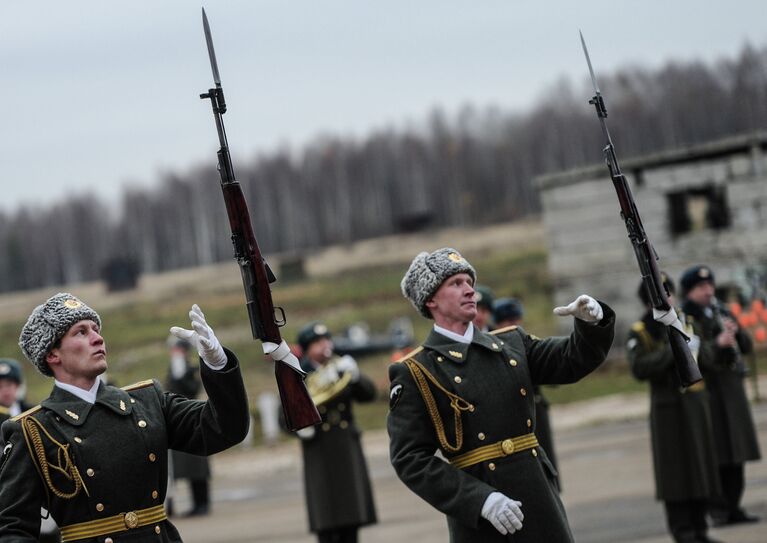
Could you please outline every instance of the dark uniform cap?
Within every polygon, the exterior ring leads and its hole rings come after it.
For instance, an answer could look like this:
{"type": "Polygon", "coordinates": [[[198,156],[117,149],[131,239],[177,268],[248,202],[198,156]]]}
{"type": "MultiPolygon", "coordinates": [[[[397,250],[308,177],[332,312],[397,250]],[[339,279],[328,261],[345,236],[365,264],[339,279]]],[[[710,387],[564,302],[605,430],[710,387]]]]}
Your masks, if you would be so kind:
{"type": "Polygon", "coordinates": [[[299,332],[296,340],[304,351],[308,348],[311,343],[321,338],[330,338],[331,335],[326,325],[318,321],[313,321],[304,326],[299,332]]]}
{"type": "Polygon", "coordinates": [[[21,369],[17,361],[12,359],[0,358],[0,379],[5,379],[13,381],[20,385],[22,381],[21,369]]]}
{"type": "Polygon", "coordinates": [[[425,318],[432,318],[430,311],[426,308],[426,304],[447,278],[460,273],[465,273],[471,276],[472,282],[476,283],[476,271],[466,259],[456,250],[446,246],[431,253],[421,252],[414,258],[401,282],[401,292],[425,318]]]}
{"type": "MultiPolygon", "coordinates": [[[[676,291],[674,283],[670,276],[664,272],[661,272],[661,277],[663,284],[667,290],[669,294],[673,295],[676,291]]],[[[641,301],[646,305],[650,305],[651,303],[650,297],[645,286],[643,280],[638,287],[637,294],[641,301]]]]}
{"type": "Polygon", "coordinates": [[[474,288],[475,292],[475,296],[476,302],[478,307],[484,307],[491,311],[493,310],[494,294],[492,290],[488,287],[483,285],[476,285],[474,288]]]}
{"type": "Polygon", "coordinates": [[[176,336],[172,334],[168,336],[167,343],[169,349],[178,348],[182,349],[185,351],[190,351],[193,347],[192,343],[185,339],[176,336]]]}
{"type": "Polygon", "coordinates": [[[58,293],[34,309],[22,329],[19,339],[19,345],[25,357],[33,363],[42,374],[49,376],[54,376],[45,359],[47,354],[60,339],[64,336],[71,326],[82,320],[91,320],[95,322],[101,327],[101,321],[99,316],[94,310],[70,293],[58,293]]]}
{"type": "Polygon", "coordinates": [[[714,274],[710,268],[704,265],[698,265],[687,269],[682,275],[680,280],[680,284],[684,293],[687,293],[700,283],[708,281],[713,285],[715,285],[715,278],[714,274]]]}
{"type": "Polygon", "coordinates": [[[521,319],[524,313],[523,306],[520,301],[514,298],[499,298],[493,305],[494,322],[499,323],[508,320],[512,320],[521,319]]]}

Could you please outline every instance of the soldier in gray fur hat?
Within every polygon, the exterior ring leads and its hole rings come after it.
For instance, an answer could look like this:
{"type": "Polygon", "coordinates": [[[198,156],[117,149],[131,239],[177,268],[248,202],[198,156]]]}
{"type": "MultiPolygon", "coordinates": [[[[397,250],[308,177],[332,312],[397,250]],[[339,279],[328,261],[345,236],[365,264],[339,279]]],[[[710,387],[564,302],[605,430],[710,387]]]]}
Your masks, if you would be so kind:
{"type": "Polygon", "coordinates": [[[208,401],[187,399],[163,391],[156,380],[147,380],[121,389],[103,383],[98,377],[107,369],[107,351],[99,315],[71,293],[59,293],[35,308],[23,328],[19,342],[25,356],[44,374],[55,377],[51,394],[37,406],[9,419],[2,426],[0,469],[0,541],[38,541],[40,529],[40,510],[43,505],[61,528],[62,540],[111,543],[124,535],[133,541],[181,542],[181,538],[163,508],[168,477],[168,448],[198,455],[210,455],[234,445],[245,437],[249,422],[248,403],[236,355],[222,347],[197,304],[190,310],[191,330],[172,326],[171,333],[195,346],[200,358],[200,374],[208,395],[208,401]]]}
{"type": "Polygon", "coordinates": [[[555,483],[556,471],[535,437],[534,385],[573,383],[591,372],[604,361],[613,339],[615,317],[611,308],[584,294],[568,305],[553,310],[559,316],[574,315],[574,332],[568,337],[541,339],[513,325],[487,334],[476,329],[472,323],[477,311],[474,286],[477,276],[471,264],[453,247],[417,255],[401,282],[402,292],[422,315],[434,321],[433,329],[422,345],[390,367],[390,409],[388,420],[391,461],[399,477],[416,493],[447,516],[451,542],[460,543],[502,543],[512,534],[515,542],[571,543],[573,539],[555,483]],[[438,449],[447,462],[434,455],[438,449]]]}

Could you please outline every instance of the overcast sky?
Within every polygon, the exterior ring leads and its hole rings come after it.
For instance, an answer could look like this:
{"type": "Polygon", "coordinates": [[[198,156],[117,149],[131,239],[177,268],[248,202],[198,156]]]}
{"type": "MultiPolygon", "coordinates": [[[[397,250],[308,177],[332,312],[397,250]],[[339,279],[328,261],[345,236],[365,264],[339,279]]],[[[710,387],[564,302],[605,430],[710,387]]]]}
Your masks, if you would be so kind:
{"type": "MultiPolygon", "coordinates": [[[[563,75],[582,83],[587,71],[578,40],[578,27],[584,31],[598,75],[628,62],[653,67],[670,58],[711,60],[736,54],[747,41],[760,46],[767,43],[763,1],[643,0],[639,1],[389,0],[376,2],[359,0],[209,0],[204,3],[210,20],[229,110],[225,118],[234,164],[287,144],[294,148],[324,133],[361,137],[377,128],[420,122],[435,105],[454,112],[464,102],[520,110],[534,104],[537,95],[563,75]]],[[[0,5],[0,85],[3,109],[0,130],[1,209],[10,210],[21,204],[47,204],[72,192],[94,191],[106,201],[116,201],[124,185],[156,183],[162,172],[215,161],[216,138],[210,106],[197,97],[213,83],[201,25],[200,5],[186,0],[133,0],[129,2],[4,0],[0,5]]]]}

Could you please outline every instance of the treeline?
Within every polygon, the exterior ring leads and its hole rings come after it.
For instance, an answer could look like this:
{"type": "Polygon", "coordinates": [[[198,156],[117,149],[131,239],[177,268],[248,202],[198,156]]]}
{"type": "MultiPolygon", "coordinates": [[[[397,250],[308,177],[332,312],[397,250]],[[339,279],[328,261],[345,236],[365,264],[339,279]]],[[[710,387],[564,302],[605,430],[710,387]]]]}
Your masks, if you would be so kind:
{"type": "MultiPolygon", "coordinates": [[[[451,115],[436,109],[418,129],[377,131],[360,141],[338,138],[321,138],[297,153],[284,150],[235,166],[248,201],[262,250],[268,253],[301,250],[429,227],[473,225],[512,220],[539,211],[539,199],[532,181],[535,176],[601,160],[602,137],[592,107],[585,104],[592,91],[564,80],[552,86],[531,111],[516,115],[495,107],[481,109],[469,106],[451,115]]],[[[102,202],[87,196],[77,196],[50,208],[22,208],[11,214],[0,214],[0,292],[97,279],[106,261],[115,257],[135,259],[145,273],[217,262],[231,257],[228,226],[214,167],[208,166],[165,177],[155,190],[129,190],[123,195],[117,219],[109,217],[102,202]]],[[[613,138],[622,157],[767,128],[767,50],[745,46],[737,57],[712,63],[673,62],[654,70],[637,67],[625,68],[599,81],[608,100],[613,138]]]]}

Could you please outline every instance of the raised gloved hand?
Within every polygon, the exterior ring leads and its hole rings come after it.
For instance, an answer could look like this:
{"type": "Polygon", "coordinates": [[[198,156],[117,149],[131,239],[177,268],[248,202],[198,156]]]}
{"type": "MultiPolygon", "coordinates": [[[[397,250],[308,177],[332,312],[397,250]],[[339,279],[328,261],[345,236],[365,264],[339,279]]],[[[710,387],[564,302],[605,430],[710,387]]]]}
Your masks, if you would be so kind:
{"type": "Polygon", "coordinates": [[[351,376],[351,382],[354,383],[358,382],[360,378],[360,372],[359,367],[356,361],[350,355],[345,355],[337,361],[335,365],[338,372],[343,373],[349,373],[351,376]]]}
{"type": "Polygon", "coordinates": [[[264,354],[270,357],[273,361],[277,362],[286,363],[302,374],[304,373],[296,356],[291,352],[290,348],[285,340],[282,340],[280,344],[264,341],[262,344],[264,354]]]}
{"type": "Polygon", "coordinates": [[[596,323],[603,319],[603,311],[601,305],[592,297],[584,294],[579,296],[567,306],[562,306],[554,308],[553,312],[559,316],[566,316],[571,315],[585,322],[596,323]]]}
{"type": "Polygon", "coordinates": [[[221,369],[227,364],[227,358],[222,346],[216,337],[212,329],[207,323],[203,313],[198,305],[194,304],[189,314],[193,330],[189,330],[175,326],[170,328],[170,333],[179,338],[188,341],[195,346],[202,360],[210,367],[214,369],[221,369]]]}
{"type": "Polygon", "coordinates": [[[481,511],[481,516],[490,522],[502,535],[511,534],[522,529],[522,523],[524,516],[520,508],[523,503],[511,499],[499,492],[493,492],[486,498],[481,511]]]}

